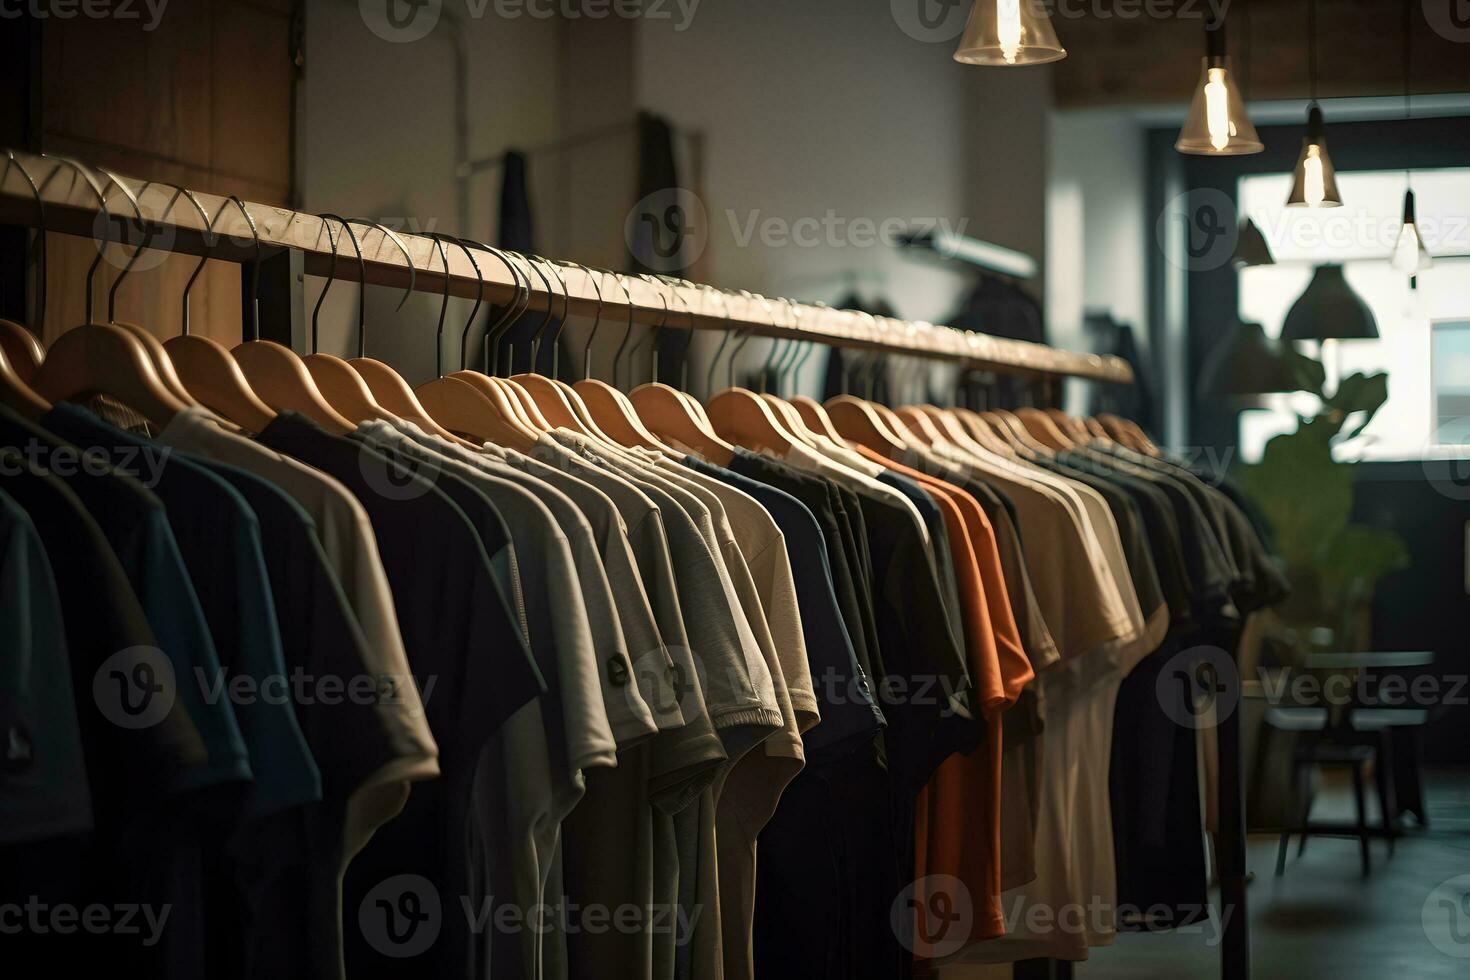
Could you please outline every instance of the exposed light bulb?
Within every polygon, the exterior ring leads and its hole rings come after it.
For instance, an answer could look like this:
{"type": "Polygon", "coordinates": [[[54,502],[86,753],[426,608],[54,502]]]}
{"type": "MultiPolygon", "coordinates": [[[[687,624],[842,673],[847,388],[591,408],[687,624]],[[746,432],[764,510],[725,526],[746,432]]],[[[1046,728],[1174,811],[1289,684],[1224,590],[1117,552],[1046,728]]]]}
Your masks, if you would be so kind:
{"type": "Polygon", "coordinates": [[[1320,145],[1314,143],[1309,146],[1304,164],[1304,176],[1303,195],[1306,205],[1311,208],[1320,208],[1326,196],[1324,176],[1320,145]]]}
{"type": "Polygon", "coordinates": [[[1390,265],[1396,270],[1408,274],[1413,274],[1418,271],[1419,257],[1419,238],[1415,226],[1410,223],[1402,226],[1396,243],[1390,265]]]}
{"type": "Polygon", "coordinates": [[[1211,145],[1217,150],[1223,150],[1228,144],[1234,128],[1230,122],[1228,108],[1228,89],[1225,83],[1225,68],[1210,68],[1207,73],[1209,79],[1204,88],[1207,116],[1207,124],[1211,145]]]}
{"type": "Polygon", "coordinates": [[[1022,29],[1020,5],[1021,0],[997,0],[997,36],[1003,58],[1007,64],[1014,64],[1022,47],[1022,29]]]}
{"type": "Polygon", "coordinates": [[[1417,227],[1414,196],[1412,190],[1406,192],[1405,197],[1403,220],[1391,259],[1391,267],[1400,272],[1413,276],[1432,267],[1433,261],[1426,248],[1417,227]]]}

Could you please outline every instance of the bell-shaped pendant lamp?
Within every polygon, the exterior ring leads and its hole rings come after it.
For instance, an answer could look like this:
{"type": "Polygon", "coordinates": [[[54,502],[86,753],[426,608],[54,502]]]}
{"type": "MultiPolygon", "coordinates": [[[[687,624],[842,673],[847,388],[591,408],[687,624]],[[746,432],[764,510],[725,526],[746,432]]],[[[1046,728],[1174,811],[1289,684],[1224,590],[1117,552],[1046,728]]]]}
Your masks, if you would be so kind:
{"type": "Polygon", "coordinates": [[[1415,197],[1411,189],[1405,192],[1402,224],[1391,261],[1392,267],[1396,270],[1412,276],[1432,267],[1433,261],[1417,228],[1415,213],[1415,197]]]}
{"type": "Polygon", "coordinates": [[[1237,242],[1232,258],[1232,263],[1235,268],[1241,268],[1275,264],[1274,256],[1264,235],[1252,219],[1246,218],[1238,229],[1237,242]]]}
{"type": "Polygon", "coordinates": [[[1206,55],[1202,62],[1201,75],[1186,119],[1175,145],[1176,150],[1182,153],[1200,155],[1242,155],[1262,152],[1263,146],[1248,116],[1244,101],[1240,95],[1225,47],[1225,27],[1223,21],[1214,28],[1206,27],[1206,55]]]}
{"type": "Polygon", "coordinates": [[[1323,118],[1320,108],[1315,102],[1309,107],[1307,136],[1303,139],[1301,151],[1295,168],[1293,186],[1287,202],[1288,207],[1326,208],[1342,206],[1342,200],[1335,181],[1335,171],[1326,147],[1323,118]]]}
{"type": "Polygon", "coordinates": [[[954,59],[962,63],[990,66],[1034,65],[1057,61],[1066,57],[1066,51],[1059,43],[1045,5],[1041,0],[975,0],[954,59]]]}
{"type": "Polygon", "coordinates": [[[1280,345],[1267,338],[1260,324],[1237,321],[1226,336],[1208,356],[1201,372],[1200,389],[1208,395],[1235,397],[1297,391],[1301,387],[1289,366],[1286,355],[1280,345]]]}
{"type": "Polygon", "coordinates": [[[1377,339],[1379,335],[1375,317],[1366,302],[1347,284],[1341,264],[1325,264],[1317,267],[1307,288],[1293,305],[1285,318],[1281,335],[1282,342],[1377,339]]]}

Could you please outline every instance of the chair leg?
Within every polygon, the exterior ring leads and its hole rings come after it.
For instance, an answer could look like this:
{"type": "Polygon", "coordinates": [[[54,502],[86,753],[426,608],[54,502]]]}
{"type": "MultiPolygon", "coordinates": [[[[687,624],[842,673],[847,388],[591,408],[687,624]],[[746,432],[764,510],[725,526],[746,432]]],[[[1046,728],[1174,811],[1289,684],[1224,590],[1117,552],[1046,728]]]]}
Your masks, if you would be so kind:
{"type": "Polygon", "coordinates": [[[1356,822],[1360,848],[1363,875],[1367,878],[1371,873],[1371,857],[1369,833],[1367,820],[1363,765],[1356,764],[1351,767],[1357,817],[1356,822]]]}
{"type": "Polygon", "coordinates": [[[1389,856],[1395,855],[1399,813],[1395,788],[1395,757],[1392,746],[1393,735],[1391,730],[1386,729],[1378,735],[1378,757],[1375,761],[1375,782],[1381,814],[1383,833],[1388,842],[1389,856]]]}
{"type": "Polygon", "coordinates": [[[1278,877],[1283,876],[1290,839],[1293,829],[1305,830],[1300,826],[1294,827],[1300,805],[1301,788],[1299,775],[1300,769],[1294,761],[1290,782],[1288,796],[1283,809],[1283,824],[1279,842],[1275,874],[1278,877]]]}
{"type": "Polygon", "coordinates": [[[1297,854],[1299,860],[1304,854],[1310,834],[1310,816],[1314,800],[1313,789],[1314,767],[1309,765],[1303,767],[1299,772],[1298,780],[1299,804],[1299,834],[1297,854]]]}

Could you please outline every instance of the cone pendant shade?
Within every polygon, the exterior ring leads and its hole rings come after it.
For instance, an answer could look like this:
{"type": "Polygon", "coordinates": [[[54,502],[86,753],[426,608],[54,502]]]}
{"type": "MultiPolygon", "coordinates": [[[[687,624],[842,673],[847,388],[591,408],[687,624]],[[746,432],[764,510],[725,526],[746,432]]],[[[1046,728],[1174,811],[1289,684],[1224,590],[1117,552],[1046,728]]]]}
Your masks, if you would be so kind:
{"type": "Polygon", "coordinates": [[[1236,269],[1241,268],[1275,264],[1274,256],[1264,235],[1252,219],[1247,218],[1239,227],[1236,247],[1232,257],[1232,263],[1236,269]]]}
{"type": "Polygon", "coordinates": [[[1042,0],[975,0],[954,60],[969,64],[992,66],[1007,66],[1039,64],[1060,60],[1067,56],[1052,27],[1046,5],[1042,0]]]}
{"type": "Polygon", "coordinates": [[[1200,385],[1202,392],[1211,395],[1240,396],[1296,391],[1300,388],[1279,345],[1267,338],[1261,324],[1236,321],[1227,335],[1209,355],[1201,372],[1200,385]]]}
{"type": "Polygon", "coordinates": [[[1179,152],[1198,155],[1241,155],[1262,152],[1263,146],[1249,117],[1230,68],[1230,59],[1222,55],[1212,55],[1202,59],[1201,75],[1184,125],[1175,144],[1179,152]]]}
{"type": "Polygon", "coordinates": [[[1433,261],[1418,231],[1415,216],[1415,200],[1412,190],[1408,190],[1405,195],[1402,225],[1390,264],[1395,270],[1413,276],[1432,267],[1433,261]]]}
{"type": "Polygon", "coordinates": [[[1372,339],[1380,337],[1376,320],[1370,308],[1346,281],[1341,264],[1326,264],[1317,267],[1307,288],[1294,304],[1285,318],[1281,335],[1282,342],[1372,339]]]}
{"type": "Polygon", "coordinates": [[[1323,117],[1320,109],[1315,103],[1309,108],[1308,135],[1303,140],[1301,152],[1295,168],[1293,186],[1286,206],[1314,208],[1340,207],[1343,203],[1335,181],[1335,171],[1325,144],[1323,117]]]}

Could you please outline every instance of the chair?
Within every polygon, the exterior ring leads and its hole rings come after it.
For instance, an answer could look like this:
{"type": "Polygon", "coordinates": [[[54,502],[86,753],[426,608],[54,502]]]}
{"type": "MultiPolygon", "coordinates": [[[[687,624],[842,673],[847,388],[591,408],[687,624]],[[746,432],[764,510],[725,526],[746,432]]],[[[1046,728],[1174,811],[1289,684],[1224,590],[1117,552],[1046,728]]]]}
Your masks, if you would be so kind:
{"type": "MultiPolygon", "coordinates": [[[[1302,738],[1292,753],[1291,788],[1287,808],[1288,822],[1283,825],[1278,848],[1276,875],[1283,876],[1291,834],[1299,833],[1298,858],[1304,852],[1309,834],[1358,838],[1363,876],[1371,874],[1371,838],[1376,834],[1367,821],[1365,783],[1367,766],[1373,764],[1380,771],[1378,748],[1374,745],[1337,742],[1328,726],[1328,712],[1320,708],[1282,708],[1269,710],[1266,721],[1273,729],[1297,734],[1302,738]],[[1318,768],[1345,768],[1350,771],[1353,785],[1356,819],[1351,829],[1311,823],[1309,819],[1312,800],[1311,776],[1318,768]]],[[[1390,835],[1390,798],[1386,791],[1389,781],[1378,771],[1376,781],[1384,820],[1381,834],[1390,835]]]]}

